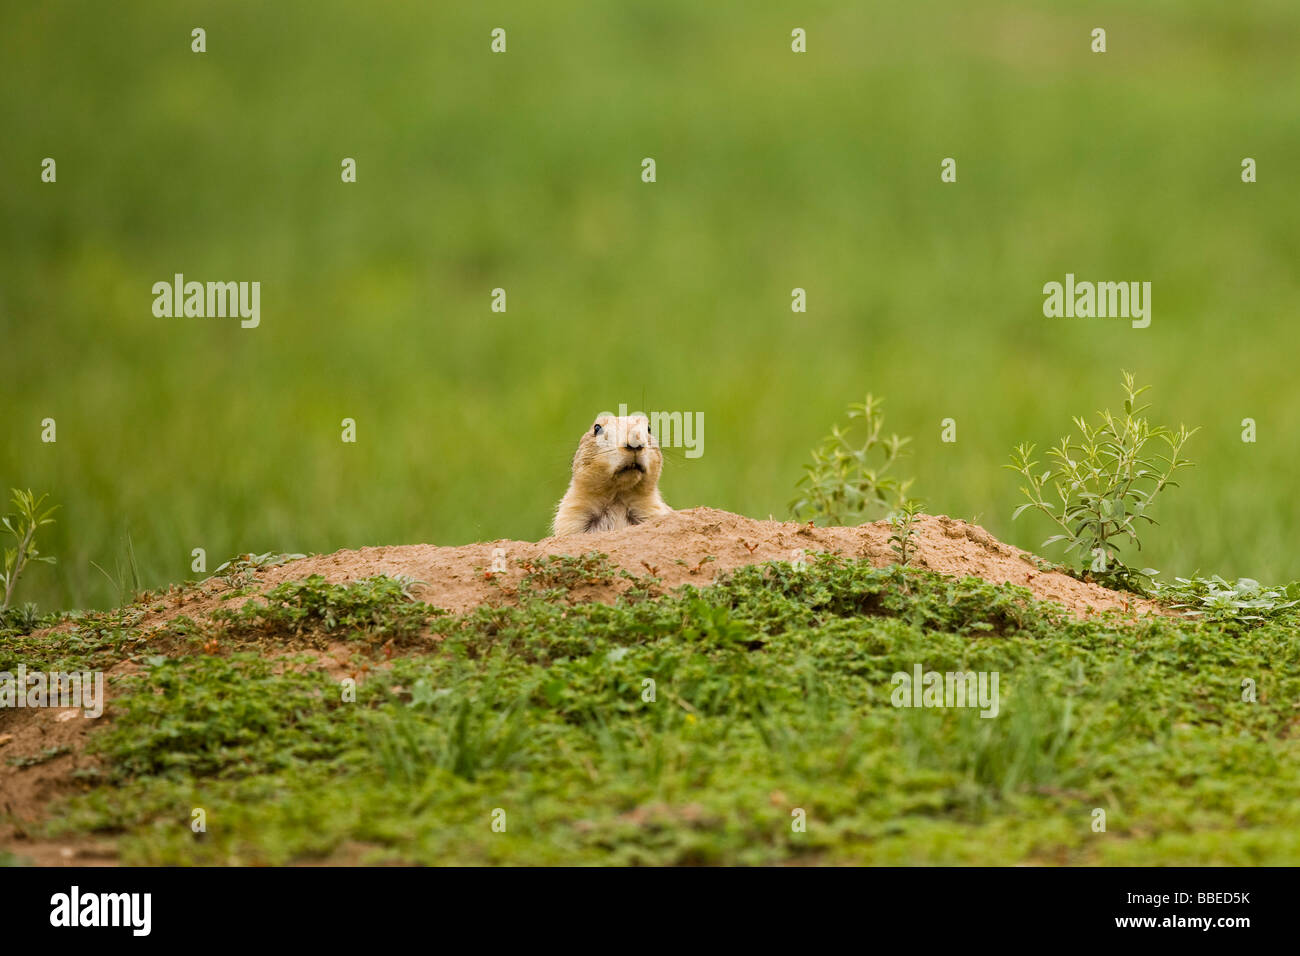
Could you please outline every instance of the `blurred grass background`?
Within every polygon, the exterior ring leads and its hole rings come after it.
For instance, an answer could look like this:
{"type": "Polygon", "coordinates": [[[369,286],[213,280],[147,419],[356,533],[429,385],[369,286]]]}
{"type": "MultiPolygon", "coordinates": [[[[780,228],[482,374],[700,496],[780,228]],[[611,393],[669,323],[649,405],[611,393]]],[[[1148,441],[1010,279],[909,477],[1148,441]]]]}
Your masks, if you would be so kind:
{"type": "Polygon", "coordinates": [[[1002,467],[1017,441],[1055,442],[1073,415],[1119,404],[1121,368],[1153,385],[1154,419],[1204,426],[1188,448],[1198,467],[1162,502],[1140,566],[1290,580],[1300,576],[1293,472],[1300,406],[1295,367],[1300,155],[1299,5],[1281,0],[1226,5],[1210,0],[1134,4],[939,0],[878,8],[840,3],[354,3],[5,3],[0,23],[0,485],[47,491],[62,508],[42,550],[60,563],[32,568],[16,596],[49,607],[108,606],[117,594],[89,562],[112,568],[130,535],[146,586],[190,578],[191,549],[206,548],[209,570],[234,553],[543,537],[577,438],[599,410],[703,411],[704,457],[669,461],[661,486],[669,503],[782,517],[810,448],[867,390],[886,398],[887,428],[915,438],[909,469],[931,511],[975,520],[1010,542],[1035,549],[1049,529],[1011,516],[1018,480],[1002,467]],[[190,280],[260,280],[262,327],[244,331],[234,319],[155,319],[151,285],[180,271],[190,280]],[[1079,279],[1153,281],[1153,324],[1042,317],[1043,282],[1079,279]],[[489,53],[489,31],[507,28],[508,54],[489,53]],[[1107,28],[1109,53],[1090,53],[1089,31],[1107,28]],[[1242,157],[1259,161],[1259,183],[1240,183],[1242,157]],[[957,158],[958,183],[940,184],[940,160],[957,158]],[[790,53],[790,30],[807,29],[809,53],[790,53]],[[808,314],[790,313],[793,287],[808,290],[808,314]],[[39,182],[43,157],[58,160],[57,184],[39,182]],[[358,183],[340,182],[342,157],[358,160],[358,183]],[[658,183],[640,182],[642,157],[657,159],[658,183]],[[508,313],[489,311],[492,288],[507,289],[508,313]],[[1240,442],[1242,418],[1258,420],[1258,443],[1240,442]],[[193,27],[207,29],[207,53],[189,52],[193,27]],[[40,443],[44,417],[58,420],[58,443],[40,443]],[[340,442],[342,418],[357,420],[358,443],[340,442]],[[943,418],[958,420],[958,442],[939,441],[943,418]]]}

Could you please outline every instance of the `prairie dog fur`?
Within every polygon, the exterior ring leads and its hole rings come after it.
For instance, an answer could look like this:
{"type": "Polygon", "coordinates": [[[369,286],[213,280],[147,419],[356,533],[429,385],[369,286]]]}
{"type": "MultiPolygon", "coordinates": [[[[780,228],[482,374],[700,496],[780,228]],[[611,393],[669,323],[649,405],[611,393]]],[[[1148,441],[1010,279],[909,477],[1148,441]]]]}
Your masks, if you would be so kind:
{"type": "Polygon", "coordinates": [[[671,513],[672,509],[664,502],[657,487],[662,468],[662,454],[646,417],[638,415],[623,417],[601,414],[583,435],[573,459],[571,483],[557,508],[552,531],[557,535],[613,530],[638,524],[651,517],[671,513]]]}

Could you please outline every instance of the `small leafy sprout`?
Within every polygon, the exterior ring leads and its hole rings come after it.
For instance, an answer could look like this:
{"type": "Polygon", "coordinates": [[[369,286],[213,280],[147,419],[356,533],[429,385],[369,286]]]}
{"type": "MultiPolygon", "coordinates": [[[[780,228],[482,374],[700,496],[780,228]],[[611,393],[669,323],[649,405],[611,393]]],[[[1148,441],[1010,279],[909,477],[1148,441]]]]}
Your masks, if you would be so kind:
{"type": "Polygon", "coordinates": [[[690,565],[686,560],[679,558],[675,559],[675,564],[686,569],[689,574],[696,575],[703,569],[706,564],[717,560],[716,556],[710,555],[706,555],[699,560],[694,566],[690,565]]]}
{"type": "Polygon", "coordinates": [[[259,555],[250,553],[239,555],[223,563],[215,569],[211,577],[219,577],[229,588],[237,588],[255,581],[256,572],[263,569],[274,568],[294,560],[305,558],[305,554],[295,553],[285,553],[267,552],[259,555]]]}
{"type": "Polygon", "coordinates": [[[837,423],[820,446],[812,451],[813,460],[797,483],[798,496],[789,505],[794,519],[845,526],[877,518],[902,506],[911,480],[900,480],[888,473],[904,455],[910,439],[893,434],[882,438],[883,426],[882,401],[868,394],[864,402],[848,406],[849,427],[843,430],[837,423]]]}
{"type": "Polygon", "coordinates": [[[0,520],[6,532],[14,538],[15,547],[6,547],[4,554],[4,568],[0,580],[4,588],[3,601],[0,605],[0,610],[8,609],[20,575],[29,564],[38,562],[54,564],[56,559],[51,556],[41,556],[36,546],[35,536],[38,528],[55,523],[52,515],[58,506],[42,509],[42,505],[48,496],[44,494],[38,498],[29,490],[11,489],[11,500],[16,513],[3,515],[0,520]]]}
{"type": "Polygon", "coordinates": [[[897,564],[907,566],[915,555],[916,545],[914,540],[917,530],[917,518],[920,514],[924,503],[920,500],[909,498],[888,519],[893,532],[888,539],[891,549],[898,558],[897,564]]]}
{"type": "Polygon", "coordinates": [[[0,639],[12,633],[25,636],[42,625],[43,618],[34,602],[27,602],[20,606],[16,605],[6,609],[0,609],[0,639]]]}
{"type": "Polygon", "coordinates": [[[1132,373],[1123,372],[1124,410],[1122,417],[1103,410],[1094,424],[1079,416],[1072,419],[1079,434],[1067,436],[1047,452],[1050,466],[1040,472],[1032,444],[1017,446],[1007,467],[1021,475],[1025,482],[1021,489],[1028,501],[1014,510],[1013,520],[1030,508],[1048,517],[1061,531],[1044,541],[1044,546],[1065,541],[1067,554],[1074,554],[1097,582],[1142,592],[1155,570],[1132,570],[1121,560],[1119,548],[1122,541],[1141,549],[1138,522],[1157,523],[1150,513],[1153,498],[1167,487],[1176,487],[1175,472],[1193,463],[1179,456],[1184,444],[1197,429],[1152,426],[1144,415],[1150,405],[1137,403],[1149,386],[1137,387],[1132,373]]]}

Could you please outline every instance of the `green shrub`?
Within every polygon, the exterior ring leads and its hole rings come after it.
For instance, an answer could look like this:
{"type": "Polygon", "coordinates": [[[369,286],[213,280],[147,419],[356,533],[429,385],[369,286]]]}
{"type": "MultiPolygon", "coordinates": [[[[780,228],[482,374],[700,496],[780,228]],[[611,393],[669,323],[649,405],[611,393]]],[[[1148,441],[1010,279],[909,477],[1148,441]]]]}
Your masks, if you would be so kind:
{"type": "Polygon", "coordinates": [[[40,556],[36,543],[35,535],[39,528],[53,523],[52,515],[57,506],[42,510],[41,506],[48,495],[42,495],[38,498],[29,490],[11,489],[12,501],[16,513],[0,516],[0,523],[14,539],[15,547],[4,549],[4,572],[0,576],[0,583],[3,587],[3,600],[0,604],[0,610],[8,609],[19,577],[28,564],[37,562],[54,563],[55,559],[49,556],[40,556]]]}
{"type": "Polygon", "coordinates": [[[1028,500],[1014,511],[1013,520],[1030,508],[1048,517],[1062,532],[1048,538],[1042,546],[1065,541],[1067,554],[1076,554],[1096,580],[1110,585],[1145,591],[1143,580],[1156,572],[1150,569],[1135,571],[1120,558],[1120,542],[1130,543],[1140,550],[1139,523],[1157,524],[1150,512],[1153,499],[1166,488],[1178,486],[1173,474],[1193,463],[1178,456],[1183,446],[1195,430],[1151,425],[1143,413],[1151,406],[1138,404],[1138,399],[1150,386],[1137,387],[1132,373],[1123,372],[1124,412],[1119,417],[1105,409],[1094,424],[1079,416],[1073,419],[1078,434],[1066,436],[1046,453],[1051,466],[1039,474],[1032,444],[1018,446],[1008,467],[1024,477],[1023,493],[1028,500]]]}
{"type": "Polygon", "coordinates": [[[894,434],[883,438],[882,401],[868,394],[864,402],[850,405],[847,413],[850,423],[847,430],[835,425],[819,447],[812,451],[813,460],[797,483],[798,495],[790,504],[791,513],[797,520],[813,520],[822,524],[849,525],[877,519],[903,506],[911,479],[901,480],[888,473],[905,454],[905,447],[912,439],[894,434]]]}

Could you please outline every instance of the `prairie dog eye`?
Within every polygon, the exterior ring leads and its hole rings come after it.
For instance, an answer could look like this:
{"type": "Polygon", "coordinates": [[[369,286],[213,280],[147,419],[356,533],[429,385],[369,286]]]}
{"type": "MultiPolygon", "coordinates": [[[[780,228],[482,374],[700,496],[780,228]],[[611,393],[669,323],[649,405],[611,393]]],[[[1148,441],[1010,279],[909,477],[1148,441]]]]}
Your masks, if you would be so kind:
{"type": "Polygon", "coordinates": [[[599,424],[595,424],[593,430],[593,435],[598,436],[602,434],[603,430],[602,426],[599,424]]]}

